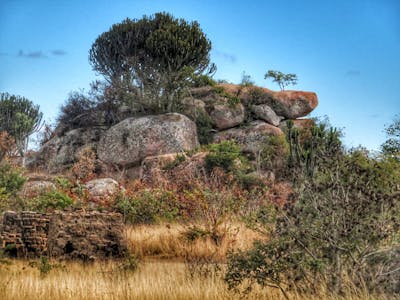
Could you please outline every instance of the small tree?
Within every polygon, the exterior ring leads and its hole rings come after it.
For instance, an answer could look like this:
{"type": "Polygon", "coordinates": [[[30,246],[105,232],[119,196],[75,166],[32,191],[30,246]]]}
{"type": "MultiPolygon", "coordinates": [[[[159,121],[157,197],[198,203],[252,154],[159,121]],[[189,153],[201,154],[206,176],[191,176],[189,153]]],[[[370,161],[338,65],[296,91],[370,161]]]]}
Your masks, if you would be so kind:
{"type": "Polygon", "coordinates": [[[286,86],[290,85],[294,85],[297,84],[298,79],[296,74],[285,74],[279,71],[269,70],[268,71],[264,76],[264,79],[271,78],[272,78],[274,82],[278,83],[279,86],[282,91],[284,90],[286,86]]]}
{"type": "Polygon", "coordinates": [[[24,163],[24,155],[27,150],[30,136],[41,128],[42,115],[38,105],[34,105],[31,101],[23,97],[7,94],[9,93],[0,93],[0,132],[6,131],[9,135],[13,137],[15,141],[17,150],[19,154],[23,159],[23,165],[24,163]]]}

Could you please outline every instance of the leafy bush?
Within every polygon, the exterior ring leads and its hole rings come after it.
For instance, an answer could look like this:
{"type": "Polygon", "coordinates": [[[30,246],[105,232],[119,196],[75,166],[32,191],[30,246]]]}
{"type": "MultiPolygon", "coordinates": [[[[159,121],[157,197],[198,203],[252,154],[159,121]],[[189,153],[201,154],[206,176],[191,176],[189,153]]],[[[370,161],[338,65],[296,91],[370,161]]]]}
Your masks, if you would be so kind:
{"type": "Polygon", "coordinates": [[[225,87],[220,86],[216,86],[215,88],[214,86],[214,91],[219,95],[222,97],[226,98],[228,100],[228,104],[233,107],[240,103],[241,103],[240,98],[236,95],[231,95],[231,94],[226,92],[224,88],[225,87]]]}
{"type": "Polygon", "coordinates": [[[118,269],[124,273],[127,274],[136,272],[139,268],[140,263],[139,259],[135,256],[131,254],[127,256],[126,256],[118,266],[118,269]]]}
{"type": "Polygon", "coordinates": [[[217,84],[215,80],[213,80],[209,75],[203,74],[199,74],[201,75],[193,75],[192,78],[192,83],[193,87],[214,86],[217,84]]]}
{"type": "Polygon", "coordinates": [[[257,158],[256,156],[257,164],[260,169],[273,171],[277,175],[281,172],[286,168],[288,160],[289,154],[289,144],[284,136],[267,136],[262,148],[257,158]]]}
{"type": "Polygon", "coordinates": [[[38,265],[38,269],[40,273],[40,276],[44,277],[48,275],[53,268],[53,267],[50,263],[47,258],[42,256],[40,259],[40,263],[38,265]]]}
{"type": "Polygon", "coordinates": [[[289,288],[316,290],[322,282],[335,293],[341,293],[345,280],[350,280],[352,285],[360,287],[364,286],[374,292],[400,293],[397,283],[400,278],[400,272],[397,253],[395,249],[399,248],[397,237],[400,226],[400,200],[397,192],[400,181],[400,164],[393,159],[376,160],[369,157],[362,151],[356,150],[346,155],[336,156],[334,161],[322,163],[311,179],[307,174],[296,181],[297,201],[287,204],[284,210],[278,210],[277,218],[265,218],[261,215],[259,221],[269,230],[267,242],[258,242],[251,250],[231,254],[225,279],[231,288],[237,288],[246,283],[258,283],[264,286],[279,288],[284,292],[289,288]]]}
{"type": "Polygon", "coordinates": [[[36,197],[31,199],[27,199],[27,203],[26,204],[27,208],[34,211],[43,212],[54,210],[62,210],[73,205],[73,200],[69,196],[62,192],[56,190],[52,190],[36,197]]]}
{"type": "Polygon", "coordinates": [[[178,207],[173,193],[159,189],[157,190],[141,190],[138,194],[130,196],[121,196],[116,205],[117,210],[123,214],[125,222],[133,224],[154,224],[161,220],[173,220],[178,217],[179,207],[178,207]]]}
{"type": "Polygon", "coordinates": [[[221,168],[228,172],[236,170],[241,162],[244,162],[245,160],[241,153],[240,148],[234,141],[230,140],[231,141],[224,141],[217,144],[213,144],[208,147],[209,152],[205,158],[206,167],[210,171],[217,167],[221,168]]]}
{"type": "Polygon", "coordinates": [[[287,121],[287,140],[289,144],[289,152],[288,171],[298,177],[297,173],[304,173],[311,177],[313,177],[318,168],[327,163],[335,162],[335,160],[344,152],[340,138],[342,135],[341,131],[329,125],[328,120],[322,121],[315,120],[316,124],[310,128],[299,129],[295,127],[292,121],[287,121]]]}
{"type": "Polygon", "coordinates": [[[0,163],[0,193],[5,196],[15,196],[16,192],[21,189],[26,180],[21,174],[22,174],[21,170],[17,169],[14,168],[10,165],[6,163],[2,163],[1,165],[0,163]]]}
{"type": "Polygon", "coordinates": [[[207,145],[212,142],[213,134],[213,125],[212,121],[210,117],[207,113],[203,111],[199,111],[195,121],[196,123],[197,132],[199,141],[201,145],[207,145]]]}
{"type": "Polygon", "coordinates": [[[386,133],[389,138],[381,145],[382,152],[386,155],[389,155],[396,158],[396,159],[400,160],[400,115],[396,116],[393,122],[385,128],[386,133]]]}

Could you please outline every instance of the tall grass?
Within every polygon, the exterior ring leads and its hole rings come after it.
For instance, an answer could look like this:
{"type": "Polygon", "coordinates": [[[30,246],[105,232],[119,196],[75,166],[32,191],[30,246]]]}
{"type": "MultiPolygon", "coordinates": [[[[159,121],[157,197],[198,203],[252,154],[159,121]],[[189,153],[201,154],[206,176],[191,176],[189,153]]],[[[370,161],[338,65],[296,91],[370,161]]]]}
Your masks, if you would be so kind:
{"type": "MultiPolygon", "coordinates": [[[[186,240],[183,234],[189,230],[187,226],[176,224],[160,224],[162,225],[128,226],[125,231],[130,252],[135,256],[142,259],[138,269],[134,273],[121,267],[126,261],[121,260],[107,261],[100,261],[93,263],[65,262],[51,261],[52,269],[47,273],[41,272],[40,261],[14,260],[0,259],[0,300],[6,300],[13,299],[22,300],[101,299],[156,299],[257,299],[286,299],[278,289],[256,286],[249,294],[243,295],[228,290],[223,278],[226,254],[231,249],[247,249],[259,235],[242,225],[228,225],[224,240],[218,245],[207,236],[191,241],[186,240]],[[204,260],[195,258],[208,258],[204,260]]],[[[349,286],[343,296],[331,296],[326,288],[322,286],[316,294],[307,294],[301,295],[294,292],[287,292],[289,297],[296,300],[305,299],[315,300],[320,299],[337,300],[342,299],[377,299],[354,287],[349,286]]]]}
{"type": "MultiPolygon", "coordinates": [[[[37,300],[85,299],[89,300],[108,299],[179,299],[243,299],[240,295],[227,290],[219,272],[211,272],[206,276],[188,276],[184,263],[163,261],[153,262],[144,262],[137,272],[132,273],[119,271],[118,262],[100,262],[91,264],[67,263],[64,268],[53,269],[47,276],[43,277],[37,268],[29,266],[27,261],[13,261],[11,266],[0,265],[0,299],[37,300]]],[[[343,297],[331,296],[323,288],[315,295],[301,295],[289,292],[290,299],[308,299],[312,300],[323,299],[333,300],[338,299],[375,299],[365,294],[350,290],[343,297]]],[[[248,299],[285,299],[277,289],[263,289],[257,287],[244,298],[248,299]]]]}
{"type": "MultiPolygon", "coordinates": [[[[222,233],[224,237],[218,245],[208,236],[200,237],[194,240],[189,240],[184,236],[192,227],[180,224],[163,224],[159,225],[127,226],[125,232],[129,251],[138,258],[157,258],[181,260],[187,258],[188,256],[211,257],[216,261],[220,262],[224,262],[228,251],[235,249],[246,249],[250,247],[255,240],[262,238],[259,234],[249,229],[243,224],[227,224],[222,233]]],[[[200,224],[197,228],[201,228],[200,224]]]]}

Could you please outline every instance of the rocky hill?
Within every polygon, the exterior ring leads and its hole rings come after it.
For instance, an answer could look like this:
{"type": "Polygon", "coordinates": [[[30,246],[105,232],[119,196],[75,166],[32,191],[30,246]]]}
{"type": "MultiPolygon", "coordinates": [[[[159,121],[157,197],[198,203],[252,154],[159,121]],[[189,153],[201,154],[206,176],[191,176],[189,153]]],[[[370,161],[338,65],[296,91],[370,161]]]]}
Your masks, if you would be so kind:
{"type": "Polygon", "coordinates": [[[181,112],[158,115],[132,116],[111,127],[98,126],[74,129],[54,137],[45,144],[28,162],[28,168],[42,169],[50,173],[59,173],[71,167],[73,163],[77,161],[83,149],[90,147],[95,152],[99,172],[109,173],[113,170],[125,170],[128,177],[135,178],[140,177],[143,161],[149,157],[192,150],[200,146],[199,140],[203,141],[205,137],[211,142],[218,142],[232,139],[241,146],[242,151],[254,155],[259,151],[265,136],[282,135],[286,124],[287,120],[294,120],[294,125],[298,127],[310,126],[310,119],[299,119],[309,114],[318,104],[318,99],[316,94],[312,92],[296,91],[281,91],[277,92],[254,86],[245,86],[230,84],[219,84],[221,85],[195,88],[190,91],[191,96],[183,99],[183,106],[181,112]]]}

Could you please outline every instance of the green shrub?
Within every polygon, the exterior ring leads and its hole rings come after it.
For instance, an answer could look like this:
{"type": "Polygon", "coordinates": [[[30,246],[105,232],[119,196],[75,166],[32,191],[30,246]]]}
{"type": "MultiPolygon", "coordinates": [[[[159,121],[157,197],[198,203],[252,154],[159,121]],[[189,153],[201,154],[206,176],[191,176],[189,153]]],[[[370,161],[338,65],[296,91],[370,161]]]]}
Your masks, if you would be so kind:
{"type": "Polygon", "coordinates": [[[0,195],[7,196],[15,196],[16,192],[21,189],[26,180],[21,174],[23,173],[18,169],[14,169],[8,164],[3,163],[1,164],[0,165],[0,195]]]}
{"type": "Polygon", "coordinates": [[[166,220],[171,221],[177,218],[179,214],[179,208],[173,193],[168,191],[158,190],[143,190],[138,195],[125,197],[121,197],[116,204],[116,209],[124,215],[125,222],[133,224],[154,224],[161,220],[166,220]]]}
{"type": "Polygon", "coordinates": [[[284,291],[290,288],[305,289],[309,291],[316,290],[321,284],[325,284],[334,293],[340,294],[343,290],[344,283],[350,281],[352,286],[364,287],[373,292],[400,293],[398,284],[400,277],[398,260],[400,256],[398,237],[400,226],[400,199],[397,191],[400,184],[400,164],[393,159],[386,158],[377,160],[369,157],[361,150],[356,150],[347,154],[324,158],[332,160],[320,165],[311,178],[306,174],[299,174],[294,186],[298,199],[278,212],[276,218],[259,216],[259,221],[268,231],[268,241],[256,243],[251,250],[231,254],[225,279],[231,288],[238,288],[243,284],[256,282],[264,286],[276,287],[284,291]]]}
{"type": "Polygon", "coordinates": [[[182,233],[182,235],[186,241],[193,242],[201,238],[203,238],[207,237],[210,233],[210,232],[204,229],[197,226],[192,226],[190,227],[182,233]]]}
{"type": "Polygon", "coordinates": [[[139,267],[140,263],[139,259],[136,256],[132,255],[128,255],[128,256],[124,258],[120,264],[118,265],[118,269],[124,273],[133,273],[137,271],[139,267]]]}
{"type": "Polygon", "coordinates": [[[216,86],[215,88],[214,86],[214,91],[219,95],[222,97],[226,98],[228,100],[228,104],[233,107],[240,103],[241,103],[240,99],[238,96],[232,95],[226,92],[224,88],[225,87],[220,86],[216,86]]]}
{"type": "Polygon", "coordinates": [[[239,184],[241,188],[247,191],[250,191],[256,189],[262,189],[266,188],[266,182],[263,178],[256,174],[252,173],[248,174],[238,171],[237,173],[236,171],[235,177],[239,184]]]}
{"type": "Polygon", "coordinates": [[[47,258],[42,256],[38,265],[38,269],[40,273],[41,276],[44,277],[48,275],[52,269],[53,267],[50,263],[47,258]]]}
{"type": "Polygon", "coordinates": [[[198,75],[194,74],[192,76],[192,83],[193,87],[199,87],[210,86],[214,86],[216,85],[216,81],[212,79],[209,75],[202,74],[198,75]]]}
{"type": "Polygon", "coordinates": [[[299,173],[306,174],[312,178],[317,170],[328,163],[335,162],[338,157],[343,154],[343,150],[342,143],[340,139],[342,135],[341,131],[331,126],[327,120],[323,121],[315,120],[316,124],[308,129],[297,129],[292,121],[287,121],[287,140],[289,144],[289,160],[288,164],[290,173],[295,173],[297,178],[299,173]]]}
{"type": "Polygon", "coordinates": [[[224,141],[217,144],[213,144],[208,147],[209,152],[205,158],[206,167],[210,171],[217,167],[221,168],[228,172],[236,170],[238,165],[243,157],[240,151],[240,147],[232,140],[228,141],[224,141]]]}
{"type": "Polygon", "coordinates": [[[276,172],[274,173],[279,173],[282,169],[286,167],[288,161],[289,151],[289,144],[284,136],[267,136],[257,159],[257,162],[259,167],[264,170],[270,170],[276,172]]]}
{"type": "Polygon", "coordinates": [[[199,141],[201,145],[206,145],[212,142],[213,136],[213,126],[212,121],[210,117],[207,113],[203,111],[199,111],[195,121],[196,123],[197,132],[199,141]]]}
{"type": "Polygon", "coordinates": [[[40,212],[44,212],[50,210],[62,210],[73,205],[73,200],[67,195],[57,190],[52,190],[32,199],[27,199],[26,207],[31,210],[40,212]]]}

